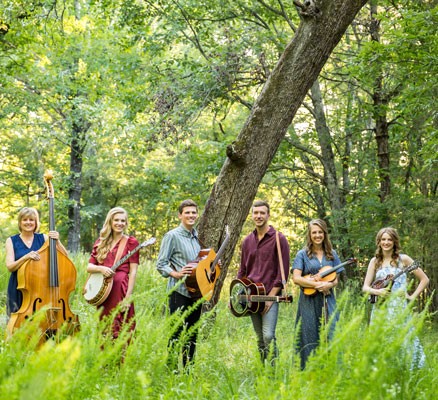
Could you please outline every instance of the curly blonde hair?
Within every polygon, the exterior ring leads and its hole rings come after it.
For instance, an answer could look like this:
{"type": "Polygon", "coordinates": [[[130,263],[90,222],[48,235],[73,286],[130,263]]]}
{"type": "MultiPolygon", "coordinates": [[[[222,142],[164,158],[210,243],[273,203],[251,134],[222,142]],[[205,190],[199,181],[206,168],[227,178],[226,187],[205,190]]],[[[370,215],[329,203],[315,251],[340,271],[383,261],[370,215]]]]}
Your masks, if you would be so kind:
{"type": "Polygon", "coordinates": [[[124,208],[120,207],[115,207],[110,210],[107,215],[103,226],[100,232],[100,242],[97,247],[97,255],[96,257],[98,262],[101,263],[105,260],[110,250],[112,241],[112,224],[115,214],[124,214],[126,219],[126,228],[128,225],[128,213],[124,208]]]}
{"type": "Polygon", "coordinates": [[[375,242],[377,247],[375,253],[376,261],[375,268],[377,269],[381,267],[383,263],[383,252],[380,244],[383,234],[388,234],[391,238],[394,244],[392,251],[391,260],[390,265],[397,266],[398,261],[400,254],[401,247],[400,246],[400,241],[398,233],[395,228],[389,227],[385,227],[380,229],[376,236],[375,242]]]}
{"type": "Polygon", "coordinates": [[[311,237],[311,227],[316,224],[324,233],[324,239],[322,245],[323,250],[325,255],[327,259],[332,260],[334,259],[333,252],[333,248],[329,237],[327,224],[324,220],[320,219],[314,219],[310,221],[309,220],[306,239],[306,252],[309,258],[311,258],[314,252],[313,243],[311,237]]]}

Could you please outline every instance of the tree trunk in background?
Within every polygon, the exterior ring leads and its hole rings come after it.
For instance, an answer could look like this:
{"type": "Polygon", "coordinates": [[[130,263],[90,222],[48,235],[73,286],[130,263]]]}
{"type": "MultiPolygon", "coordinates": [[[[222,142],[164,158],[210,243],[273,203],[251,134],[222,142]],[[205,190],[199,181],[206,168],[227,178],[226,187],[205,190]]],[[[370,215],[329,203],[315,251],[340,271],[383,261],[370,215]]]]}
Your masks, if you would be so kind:
{"type": "Polygon", "coordinates": [[[86,133],[92,124],[84,121],[79,117],[79,121],[73,122],[72,132],[72,136],[70,144],[70,174],[68,196],[69,200],[68,211],[68,217],[69,221],[68,226],[68,243],[67,247],[70,252],[75,253],[80,250],[80,240],[81,218],[80,214],[82,190],[82,178],[83,154],[86,143],[86,133]]]}
{"type": "Polygon", "coordinates": [[[348,238],[347,222],[344,209],[346,204],[345,193],[339,183],[336,171],[336,167],[335,158],[332,146],[332,140],[330,130],[328,126],[324,109],[324,105],[321,93],[319,81],[316,79],[311,88],[311,96],[314,109],[315,125],[321,150],[321,159],[324,169],[324,185],[327,190],[332,216],[331,219],[331,224],[334,229],[331,236],[334,241],[342,245],[338,249],[342,260],[352,255],[347,251],[348,247],[345,238],[348,238]]]}
{"type": "MultiPolygon", "coordinates": [[[[383,203],[390,193],[390,178],[389,139],[389,128],[386,109],[389,101],[388,96],[384,93],[383,84],[383,71],[380,71],[375,80],[373,94],[373,109],[375,128],[375,137],[377,145],[377,152],[378,166],[380,181],[380,201],[383,203]]],[[[370,29],[371,41],[380,42],[380,21],[376,18],[377,12],[377,2],[372,2],[371,7],[371,16],[370,29]]]]}
{"type": "Polygon", "coordinates": [[[357,13],[367,0],[335,0],[322,2],[318,11],[313,1],[306,2],[307,6],[302,6],[300,10],[303,19],[293,39],[286,48],[255,103],[250,115],[235,142],[228,146],[227,157],[210,195],[201,218],[199,228],[203,242],[217,249],[222,239],[225,225],[230,225],[231,239],[223,258],[222,272],[217,282],[212,300],[212,306],[217,302],[239,234],[255,197],[260,183],[284,136],[307,92],[317,78],[326,61],[357,13]]]}

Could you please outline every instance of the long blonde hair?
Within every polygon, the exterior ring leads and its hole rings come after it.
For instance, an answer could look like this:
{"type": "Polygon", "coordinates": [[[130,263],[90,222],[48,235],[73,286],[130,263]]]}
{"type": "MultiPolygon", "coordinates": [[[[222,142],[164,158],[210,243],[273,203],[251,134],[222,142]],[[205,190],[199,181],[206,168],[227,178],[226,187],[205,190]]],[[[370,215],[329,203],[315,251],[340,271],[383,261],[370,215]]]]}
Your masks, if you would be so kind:
{"type": "Polygon", "coordinates": [[[380,244],[383,234],[388,234],[391,238],[393,242],[393,246],[390,265],[397,266],[401,248],[400,245],[400,241],[398,233],[395,228],[389,227],[385,227],[380,229],[376,236],[376,250],[375,254],[376,260],[375,268],[377,269],[381,267],[383,263],[383,252],[380,244]]]}
{"type": "Polygon", "coordinates": [[[20,232],[22,231],[21,224],[22,220],[27,217],[31,217],[36,222],[35,226],[34,233],[39,232],[40,226],[39,214],[38,213],[36,209],[31,207],[25,207],[20,210],[20,211],[17,218],[18,222],[18,228],[20,232]]]}
{"type": "Polygon", "coordinates": [[[110,210],[107,215],[103,226],[100,232],[100,242],[97,247],[97,254],[96,258],[99,263],[103,262],[107,256],[110,250],[112,242],[112,223],[115,215],[121,213],[125,215],[126,220],[126,224],[125,229],[128,225],[128,214],[126,210],[121,207],[115,207],[110,210]]]}
{"type": "Polygon", "coordinates": [[[325,255],[327,259],[332,260],[334,259],[333,252],[333,248],[329,237],[327,225],[325,221],[321,219],[312,219],[308,224],[307,234],[306,239],[306,252],[309,258],[311,258],[314,252],[313,243],[311,237],[311,228],[314,224],[321,228],[324,233],[324,239],[322,245],[323,250],[325,255]]]}

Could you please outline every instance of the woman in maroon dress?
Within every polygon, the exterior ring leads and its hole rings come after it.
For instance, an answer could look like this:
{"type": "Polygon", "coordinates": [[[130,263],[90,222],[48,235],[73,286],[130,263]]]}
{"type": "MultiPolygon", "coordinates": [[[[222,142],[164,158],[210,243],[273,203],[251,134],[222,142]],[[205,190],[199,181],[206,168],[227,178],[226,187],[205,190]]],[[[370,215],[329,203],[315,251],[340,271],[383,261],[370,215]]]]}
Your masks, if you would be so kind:
{"type": "Polygon", "coordinates": [[[135,237],[124,235],[124,231],[128,225],[128,216],[126,211],[120,207],[115,207],[108,212],[99,238],[94,244],[87,269],[88,273],[99,272],[108,277],[113,276],[113,285],[110,293],[106,300],[99,306],[102,310],[100,317],[102,319],[111,314],[116,307],[122,305],[121,312],[117,314],[114,318],[112,330],[113,338],[117,338],[122,327],[123,323],[130,323],[130,331],[134,330],[135,326],[134,315],[134,305],[130,298],[133,293],[139,260],[139,252],[134,254],[114,271],[111,268],[115,263],[116,256],[120,245],[124,247],[119,258],[120,259],[137,247],[139,243],[135,237]]]}

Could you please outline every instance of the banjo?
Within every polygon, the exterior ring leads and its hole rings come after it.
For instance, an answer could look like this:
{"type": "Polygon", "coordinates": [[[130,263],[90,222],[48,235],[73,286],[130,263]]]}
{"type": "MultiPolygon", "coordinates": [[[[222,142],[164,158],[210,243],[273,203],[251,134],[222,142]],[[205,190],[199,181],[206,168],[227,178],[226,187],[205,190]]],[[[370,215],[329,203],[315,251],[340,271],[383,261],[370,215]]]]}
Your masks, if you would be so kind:
{"type": "MultiPolygon", "coordinates": [[[[106,278],[103,274],[99,272],[90,273],[88,278],[84,286],[83,293],[85,300],[90,304],[94,306],[98,306],[104,302],[108,296],[112,288],[113,282],[113,278],[111,277],[106,278]]],[[[157,240],[153,237],[148,240],[138,245],[137,247],[127,254],[110,268],[114,271],[128,259],[134,254],[142,248],[154,244],[157,240]]]]}

